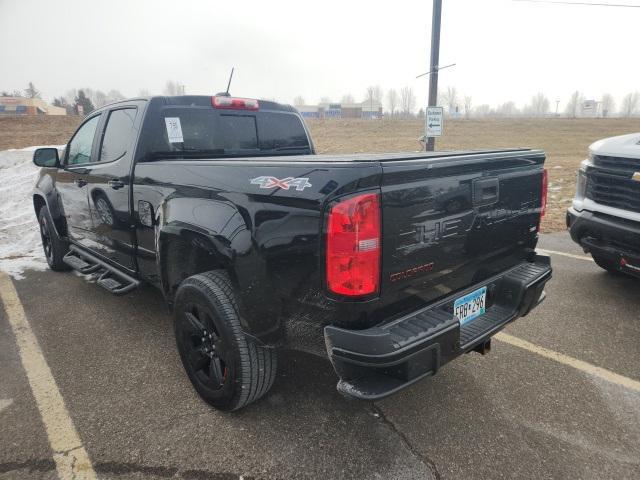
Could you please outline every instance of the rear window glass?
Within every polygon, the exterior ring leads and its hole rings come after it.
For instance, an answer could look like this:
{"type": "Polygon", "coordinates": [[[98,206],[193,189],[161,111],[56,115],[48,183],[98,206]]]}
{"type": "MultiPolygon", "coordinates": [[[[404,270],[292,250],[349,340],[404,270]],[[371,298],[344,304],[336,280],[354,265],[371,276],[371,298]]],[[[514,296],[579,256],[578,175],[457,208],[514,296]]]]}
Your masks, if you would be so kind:
{"type": "Polygon", "coordinates": [[[194,154],[205,153],[211,156],[231,156],[276,155],[282,153],[309,153],[310,147],[306,132],[299,117],[293,114],[276,112],[223,112],[216,110],[200,108],[173,108],[162,108],[152,122],[152,135],[145,135],[148,140],[147,154],[166,152],[177,153],[181,152],[194,154]]]}
{"type": "Polygon", "coordinates": [[[264,113],[258,117],[258,121],[260,144],[260,149],[272,149],[292,147],[300,147],[304,148],[309,146],[307,135],[299,118],[294,115],[278,113],[264,113]]]}

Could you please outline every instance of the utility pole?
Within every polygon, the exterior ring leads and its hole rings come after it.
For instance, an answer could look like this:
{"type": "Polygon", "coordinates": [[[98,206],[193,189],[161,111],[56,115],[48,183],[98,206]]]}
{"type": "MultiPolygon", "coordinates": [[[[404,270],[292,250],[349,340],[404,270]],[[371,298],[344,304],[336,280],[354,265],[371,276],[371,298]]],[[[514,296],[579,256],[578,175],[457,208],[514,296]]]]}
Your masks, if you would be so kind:
{"type": "MultiPolygon", "coordinates": [[[[430,61],[429,90],[428,106],[437,106],[438,80],[439,60],[440,38],[441,15],[442,5],[442,0],[433,0],[432,27],[430,61]]],[[[435,137],[429,137],[425,143],[425,151],[434,151],[435,147],[435,137]]]]}

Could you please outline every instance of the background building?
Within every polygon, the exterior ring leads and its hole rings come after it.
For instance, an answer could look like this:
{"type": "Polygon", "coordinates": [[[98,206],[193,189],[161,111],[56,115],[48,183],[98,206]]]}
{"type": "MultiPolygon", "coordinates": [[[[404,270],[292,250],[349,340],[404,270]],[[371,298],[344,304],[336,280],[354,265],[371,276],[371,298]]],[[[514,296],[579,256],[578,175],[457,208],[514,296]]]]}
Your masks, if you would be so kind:
{"type": "Polygon", "coordinates": [[[377,119],[383,117],[383,109],[381,103],[377,101],[366,101],[359,103],[321,103],[317,105],[297,105],[296,107],[302,116],[306,118],[362,118],[377,119]]]}
{"type": "Polygon", "coordinates": [[[39,98],[9,97],[0,97],[0,115],[66,115],[66,110],[63,108],[51,105],[39,98]]]}

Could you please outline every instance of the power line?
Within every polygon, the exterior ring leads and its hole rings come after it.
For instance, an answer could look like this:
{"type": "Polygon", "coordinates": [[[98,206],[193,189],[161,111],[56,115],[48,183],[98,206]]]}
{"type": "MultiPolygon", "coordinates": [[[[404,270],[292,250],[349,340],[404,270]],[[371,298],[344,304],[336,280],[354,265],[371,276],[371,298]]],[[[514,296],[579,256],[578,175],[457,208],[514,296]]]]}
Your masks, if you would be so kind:
{"type": "Polygon", "coordinates": [[[598,6],[611,7],[634,8],[640,8],[640,5],[635,4],[615,4],[601,3],[579,2],[575,2],[556,0],[513,0],[511,1],[518,2],[538,3],[553,4],[571,5],[586,6],[598,6]]]}

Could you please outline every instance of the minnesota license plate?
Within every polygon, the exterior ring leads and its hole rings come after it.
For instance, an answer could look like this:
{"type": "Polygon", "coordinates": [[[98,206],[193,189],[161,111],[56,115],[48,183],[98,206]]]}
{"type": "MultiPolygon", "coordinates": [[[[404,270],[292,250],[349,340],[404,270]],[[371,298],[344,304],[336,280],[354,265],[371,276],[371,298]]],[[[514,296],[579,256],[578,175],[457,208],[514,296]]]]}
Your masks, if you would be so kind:
{"type": "Polygon", "coordinates": [[[485,313],[486,295],[487,287],[483,287],[462,297],[457,299],[454,303],[454,315],[460,320],[460,324],[463,325],[485,313]]]}

